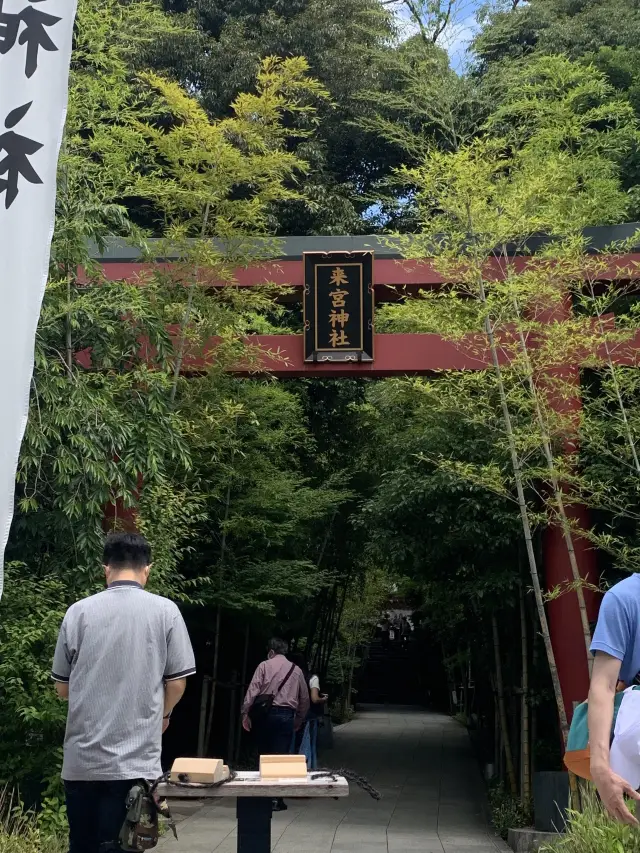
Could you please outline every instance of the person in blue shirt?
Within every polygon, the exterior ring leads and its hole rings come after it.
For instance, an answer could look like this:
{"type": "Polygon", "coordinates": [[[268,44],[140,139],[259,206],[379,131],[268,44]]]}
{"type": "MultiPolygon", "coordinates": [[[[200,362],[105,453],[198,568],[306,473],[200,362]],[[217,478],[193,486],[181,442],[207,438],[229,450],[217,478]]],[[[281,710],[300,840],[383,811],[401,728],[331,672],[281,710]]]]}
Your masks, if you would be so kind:
{"type": "Polygon", "coordinates": [[[594,659],[588,703],[588,720],[591,774],[605,808],[618,821],[638,827],[640,823],[631,813],[625,802],[625,795],[638,802],[640,795],[626,781],[612,771],[610,764],[610,742],[614,708],[614,698],[620,682],[627,686],[637,683],[640,672],[640,574],[634,574],[612,587],[604,596],[591,646],[594,659]]]}

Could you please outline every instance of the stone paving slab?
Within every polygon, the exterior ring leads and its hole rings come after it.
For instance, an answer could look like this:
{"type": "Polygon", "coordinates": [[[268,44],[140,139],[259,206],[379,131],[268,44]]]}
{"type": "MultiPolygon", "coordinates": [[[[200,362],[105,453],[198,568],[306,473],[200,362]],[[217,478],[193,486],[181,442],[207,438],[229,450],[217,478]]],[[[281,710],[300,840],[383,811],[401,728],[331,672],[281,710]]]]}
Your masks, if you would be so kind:
{"type": "MultiPolygon", "coordinates": [[[[359,713],[354,721],[335,730],[335,749],[326,754],[324,762],[334,767],[347,767],[365,776],[385,797],[378,804],[352,784],[349,799],[289,801],[289,811],[274,814],[272,829],[272,853],[443,853],[493,853],[509,850],[486,823],[482,782],[464,728],[448,717],[416,709],[372,706],[359,713]]],[[[178,842],[168,837],[161,841],[162,853],[237,853],[234,800],[218,800],[185,817],[180,824],[178,842]]]]}

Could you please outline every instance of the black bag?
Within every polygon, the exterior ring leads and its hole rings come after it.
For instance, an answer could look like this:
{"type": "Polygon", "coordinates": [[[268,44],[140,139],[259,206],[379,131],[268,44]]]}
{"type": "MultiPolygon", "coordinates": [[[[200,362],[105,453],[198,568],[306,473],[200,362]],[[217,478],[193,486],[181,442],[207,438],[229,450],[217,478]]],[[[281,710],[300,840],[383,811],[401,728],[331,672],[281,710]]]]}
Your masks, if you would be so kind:
{"type": "Polygon", "coordinates": [[[296,664],[292,664],[290,669],[274,694],[262,694],[256,697],[249,711],[248,715],[253,724],[258,723],[264,720],[272,709],[275,699],[283,688],[296,668],[296,664]]]}
{"type": "Polygon", "coordinates": [[[159,839],[159,814],[166,818],[177,840],[177,832],[166,801],[159,798],[155,793],[158,783],[166,777],[162,778],[151,785],[143,780],[133,785],[128,794],[126,802],[127,812],[119,837],[120,849],[129,853],[142,853],[155,847],[159,839]]]}

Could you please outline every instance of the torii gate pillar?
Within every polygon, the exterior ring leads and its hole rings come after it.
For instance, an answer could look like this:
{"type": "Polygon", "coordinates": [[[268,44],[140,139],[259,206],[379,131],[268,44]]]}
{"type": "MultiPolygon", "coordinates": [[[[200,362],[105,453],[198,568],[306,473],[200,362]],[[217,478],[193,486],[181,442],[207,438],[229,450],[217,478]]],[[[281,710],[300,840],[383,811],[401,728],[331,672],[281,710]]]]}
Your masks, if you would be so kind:
{"type": "MultiPolygon", "coordinates": [[[[548,602],[547,608],[550,633],[567,716],[571,720],[575,706],[587,698],[589,687],[589,674],[584,636],[576,591],[569,591],[548,602]]],[[[573,578],[562,530],[559,526],[551,526],[545,530],[543,538],[543,551],[546,586],[549,591],[557,587],[564,588],[573,578]]],[[[593,548],[584,538],[574,535],[573,542],[580,573],[583,579],[589,583],[597,585],[598,581],[596,554],[593,548]]],[[[589,511],[583,506],[576,505],[565,508],[570,520],[575,520],[577,528],[585,530],[590,527],[589,511]]],[[[592,624],[596,621],[601,596],[585,586],[584,595],[589,619],[592,624]]]]}

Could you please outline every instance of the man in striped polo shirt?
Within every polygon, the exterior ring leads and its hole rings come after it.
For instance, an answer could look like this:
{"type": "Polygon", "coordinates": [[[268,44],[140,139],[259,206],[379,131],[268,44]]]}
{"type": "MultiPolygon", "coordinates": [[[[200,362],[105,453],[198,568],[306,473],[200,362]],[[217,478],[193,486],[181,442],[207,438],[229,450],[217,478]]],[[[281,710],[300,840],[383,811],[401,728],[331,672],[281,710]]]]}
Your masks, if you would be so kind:
{"type": "Polygon", "coordinates": [[[141,534],[116,532],[106,538],[103,560],[108,589],[71,605],[65,616],[58,637],[52,672],[58,695],[69,702],[62,771],[70,831],[70,853],[106,853],[119,848],[117,839],[126,814],[125,802],[129,789],[140,779],[153,780],[161,775],[161,738],[168,725],[171,712],[184,693],[187,677],[195,673],[194,656],[185,623],[176,605],[168,599],[143,591],[149,576],[151,560],[150,546],[141,534]]]}

